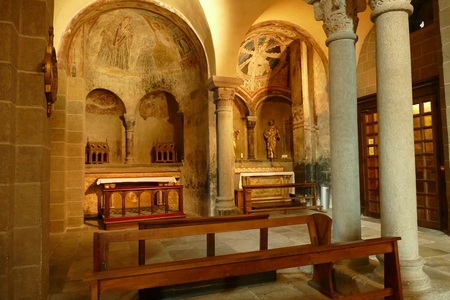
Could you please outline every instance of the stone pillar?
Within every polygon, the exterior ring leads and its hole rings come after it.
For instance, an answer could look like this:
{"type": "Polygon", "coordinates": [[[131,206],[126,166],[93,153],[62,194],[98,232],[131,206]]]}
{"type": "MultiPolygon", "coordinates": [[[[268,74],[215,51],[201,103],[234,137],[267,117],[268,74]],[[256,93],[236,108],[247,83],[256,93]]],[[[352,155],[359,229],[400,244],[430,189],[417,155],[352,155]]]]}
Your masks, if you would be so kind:
{"type": "Polygon", "coordinates": [[[134,128],[136,120],[135,119],[135,115],[124,115],[126,135],[126,154],[125,163],[129,164],[134,162],[134,128]]]}
{"type": "Polygon", "coordinates": [[[360,198],[358,150],[357,98],[356,77],[356,61],[355,44],[357,37],[355,33],[358,20],[356,12],[365,10],[365,2],[349,1],[321,1],[313,0],[308,2],[313,4],[316,20],[323,20],[323,28],[327,36],[326,43],[329,49],[329,74],[331,157],[331,189],[333,196],[333,239],[337,241],[349,241],[361,239],[360,198]]]}
{"type": "Polygon", "coordinates": [[[235,206],[234,199],[234,178],[235,174],[234,165],[233,136],[233,102],[236,88],[241,84],[242,80],[237,78],[223,77],[213,76],[208,84],[208,88],[213,91],[216,105],[217,131],[217,165],[218,187],[218,193],[215,204],[215,215],[231,215],[240,213],[239,209],[235,206]]]}
{"type": "MultiPolygon", "coordinates": [[[[401,236],[402,240],[399,243],[399,253],[402,277],[402,284],[405,292],[412,291],[424,290],[430,287],[430,281],[428,277],[423,271],[424,260],[419,256],[418,241],[417,208],[415,168],[414,137],[412,103],[412,87],[410,45],[408,22],[408,17],[412,12],[413,8],[408,1],[393,0],[388,2],[380,1],[370,1],[370,5],[373,11],[371,17],[376,26],[377,80],[377,102],[379,121],[380,200],[381,230],[382,236],[401,236]]],[[[381,273],[381,267],[377,272],[381,273]]]]}
{"type": "Polygon", "coordinates": [[[247,158],[250,159],[255,159],[255,134],[254,129],[256,125],[257,120],[257,116],[247,116],[247,131],[248,151],[247,158]]]}

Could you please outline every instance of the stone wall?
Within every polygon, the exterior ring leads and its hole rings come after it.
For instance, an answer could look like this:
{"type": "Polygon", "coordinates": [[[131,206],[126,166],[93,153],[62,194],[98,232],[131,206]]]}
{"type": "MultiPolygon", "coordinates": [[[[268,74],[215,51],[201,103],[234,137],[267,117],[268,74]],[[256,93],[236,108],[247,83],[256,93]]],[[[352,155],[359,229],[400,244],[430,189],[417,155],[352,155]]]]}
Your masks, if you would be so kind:
{"type": "Polygon", "coordinates": [[[3,1],[0,13],[0,30],[2,37],[0,48],[0,113],[2,121],[2,128],[0,132],[0,204],[2,208],[0,214],[0,296],[5,299],[47,299],[48,292],[49,254],[49,188],[50,130],[46,98],[44,91],[44,74],[42,70],[42,63],[49,40],[49,28],[52,24],[53,12],[53,0],[28,2],[3,1]]]}

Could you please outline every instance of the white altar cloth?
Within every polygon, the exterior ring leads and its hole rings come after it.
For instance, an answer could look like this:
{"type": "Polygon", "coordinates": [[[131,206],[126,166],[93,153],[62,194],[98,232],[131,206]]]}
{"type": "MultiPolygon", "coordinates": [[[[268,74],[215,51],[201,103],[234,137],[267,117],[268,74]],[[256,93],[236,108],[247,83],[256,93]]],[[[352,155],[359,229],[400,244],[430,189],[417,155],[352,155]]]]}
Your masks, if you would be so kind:
{"type": "MultiPolygon", "coordinates": [[[[295,175],[293,171],[285,171],[283,172],[264,172],[244,173],[240,173],[239,182],[239,189],[242,189],[242,178],[245,177],[252,177],[267,176],[286,175],[290,175],[289,183],[295,183],[295,175]]],[[[290,188],[290,192],[291,194],[295,194],[295,188],[290,188]]]]}
{"type": "Polygon", "coordinates": [[[97,185],[103,184],[114,183],[138,182],[151,182],[172,183],[176,183],[176,178],[174,177],[132,177],[128,178],[100,178],[96,180],[97,185]]]}

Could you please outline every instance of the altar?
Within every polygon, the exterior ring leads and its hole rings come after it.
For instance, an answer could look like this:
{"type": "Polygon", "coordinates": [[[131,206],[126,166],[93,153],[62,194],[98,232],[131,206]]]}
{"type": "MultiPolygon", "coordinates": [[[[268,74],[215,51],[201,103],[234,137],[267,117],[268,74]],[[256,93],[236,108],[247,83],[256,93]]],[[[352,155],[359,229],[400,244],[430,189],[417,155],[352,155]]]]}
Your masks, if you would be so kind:
{"type": "Polygon", "coordinates": [[[176,177],[166,176],[168,177],[136,177],[114,178],[98,178],[95,183],[102,187],[102,194],[100,206],[100,214],[105,225],[105,229],[113,229],[137,226],[138,221],[159,218],[164,218],[185,217],[183,210],[183,186],[177,183],[176,177]]]}
{"type": "MultiPolygon", "coordinates": [[[[242,190],[243,186],[260,185],[278,185],[282,184],[295,183],[295,175],[293,171],[270,171],[268,172],[245,172],[239,173],[239,177],[238,184],[235,188],[235,205],[242,210],[243,206],[243,192],[242,190]]],[[[289,194],[295,194],[295,190],[294,186],[289,188],[284,188],[262,189],[252,191],[252,196],[255,198],[275,198],[273,197],[285,198],[289,196],[289,194]]]]}

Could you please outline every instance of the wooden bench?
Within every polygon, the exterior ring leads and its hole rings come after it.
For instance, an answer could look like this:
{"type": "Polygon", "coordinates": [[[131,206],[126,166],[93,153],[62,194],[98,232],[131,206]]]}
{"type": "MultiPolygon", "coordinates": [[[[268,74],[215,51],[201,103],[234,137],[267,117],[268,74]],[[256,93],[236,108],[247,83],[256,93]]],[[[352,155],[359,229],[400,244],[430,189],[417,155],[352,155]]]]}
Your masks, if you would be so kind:
{"type": "MultiPolygon", "coordinates": [[[[197,217],[181,219],[163,220],[145,221],[139,222],[139,230],[151,229],[166,228],[185,226],[189,226],[205,224],[211,224],[224,223],[249,220],[268,219],[270,214],[254,214],[252,215],[218,216],[216,217],[197,217]]],[[[206,233],[206,250],[207,256],[215,256],[215,233],[206,233]]],[[[260,250],[268,249],[268,228],[260,228],[260,250]]],[[[145,240],[139,240],[139,265],[145,265],[145,240]]]]}
{"type": "Polygon", "coordinates": [[[355,295],[344,297],[348,299],[372,299],[386,297],[390,299],[402,299],[401,281],[398,255],[397,242],[400,238],[394,237],[378,238],[345,243],[331,244],[331,219],[325,214],[316,213],[312,215],[255,220],[249,220],[224,223],[215,223],[186,226],[115,232],[101,232],[94,234],[94,254],[112,242],[134,241],[169,238],[267,228],[307,224],[310,237],[310,244],[292,246],[216,256],[211,256],[183,260],[132,266],[108,270],[108,264],[104,265],[106,271],[96,270],[86,274],[84,279],[91,282],[91,299],[97,299],[102,294],[164,286],[229,277],[307,265],[313,265],[313,275],[310,285],[329,297],[334,298],[338,296],[333,285],[333,263],[340,260],[357,258],[384,253],[385,267],[384,288],[355,295]]]}
{"type": "Polygon", "coordinates": [[[315,182],[306,182],[302,183],[291,183],[281,184],[259,185],[243,185],[243,213],[248,214],[258,212],[281,211],[304,209],[320,209],[322,206],[315,204],[317,195],[315,182]],[[275,195],[265,196],[267,190],[271,190],[280,191],[275,195]],[[295,193],[290,193],[289,190],[295,190],[295,193]]]}

